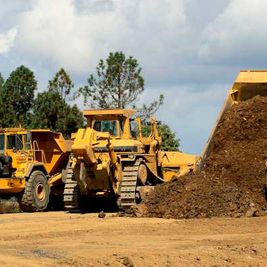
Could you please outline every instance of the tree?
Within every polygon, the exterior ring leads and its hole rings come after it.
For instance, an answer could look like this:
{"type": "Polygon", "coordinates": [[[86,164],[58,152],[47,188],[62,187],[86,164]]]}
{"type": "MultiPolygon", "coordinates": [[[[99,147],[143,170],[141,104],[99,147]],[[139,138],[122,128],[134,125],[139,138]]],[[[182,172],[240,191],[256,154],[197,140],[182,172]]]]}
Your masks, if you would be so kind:
{"type": "Polygon", "coordinates": [[[66,105],[65,110],[65,114],[67,114],[65,117],[63,125],[66,128],[62,128],[64,129],[63,132],[65,136],[70,137],[72,132],[73,133],[76,132],[79,128],[83,127],[84,123],[84,118],[82,113],[77,106],[78,105],[75,105],[71,107],[70,105],[66,105]]]}
{"type": "MultiPolygon", "coordinates": [[[[152,103],[148,104],[142,104],[144,105],[140,108],[137,108],[138,111],[137,116],[141,118],[144,122],[149,121],[149,120],[156,112],[163,103],[164,99],[164,95],[162,94],[161,93],[158,100],[154,100],[152,103]]],[[[136,108],[135,105],[134,108],[136,108]]]]}
{"type": "Polygon", "coordinates": [[[116,52],[114,53],[110,53],[108,58],[105,61],[101,59],[97,67],[97,72],[95,77],[92,73],[89,77],[87,85],[79,89],[79,93],[83,95],[85,104],[89,104],[93,108],[125,108],[130,105],[134,104],[138,97],[144,91],[144,80],[141,74],[141,69],[139,66],[138,61],[131,56],[127,58],[125,56],[122,52],[116,52]]]}
{"type": "Polygon", "coordinates": [[[62,110],[64,109],[65,105],[64,101],[63,100],[58,92],[48,91],[40,93],[39,92],[34,102],[33,114],[32,125],[35,128],[48,128],[59,131],[60,126],[59,128],[59,123],[62,119],[62,110]]]}
{"type": "Polygon", "coordinates": [[[161,94],[158,99],[149,104],[144,104],[141,108],[137,108],[135,104],[139,96],[144,90],[144,79],[141,73],[142,70],[139,66],[138,61],[130,56],[127,59],[123,52],[116,52],[114,53],[110,53],[108,58],[105,61],[101,59],[96,69],[96,75],[91,74],[88,79],[87,84],[79,89],[78,95],[82,95],[84,98],[84,104],[89,104],[89,107],[106,109],[111,108],[123,108],[132,107],[137,109],[139,114],[143,118],[147,118],[153,115],[163,103],[164,96],[161,94]]]}
{"type": "Polygon", "coordinates": [[[1,89],[4,83],[4,79],[1,74],[0,72],[0,89],[1,89]]]}
{"type": "MultiPolygon", "coordinates": [[[[79,89],[79,95],[84,96],[84,104],[89,104],[90,107],[106,109],[111,108],[126,108],[131,107],[137,109],[137,115],[146,123],[149,119],[159,108],[163,104],[164,96],[161,94],[158,99],[146,104],[139,108],[136,105],[139,95],[144,91],[144,81],[138,61],[131,56],[127,58],[122,52],[117,52],[113,53],[110,53],[108,58],[105,61],[101,59],[96,69],[96,75],[91,74],[88,79],[87,84],[83,87],[79,89]]],[[[163,140],[163,148],[168,147],[173,150],[177,150],[179,146],[179,140],[165,123],[164,126],[160,126],[159,128],[165,140],[163,140]]]]}
{"type": "Polygon", "coordinates": [[[71,91],[71,90],[74,86],[74,85],[70,77],[63,68],[59,68],[61,69],[56,73],[54,78],[53,79],[49,81],[48,90],[58,92],[64,100],[65,98],[66,100],[66,96],[70,95],[71,91]]]}
{"type": "Polygon", "coordinates": [[[35,80],[34,73],[28,68],[22,65],[12,72],[9,77],[2,86],[0,93],[0,101],[1,105],[0,109],[1,119],[1,127],[11,127],[20,124],[26,127],[29,123],[30,111],[33,105],[34,93],[37,88],[37,81],[35,80]]]}
{"type": "Polygon", "coordinates": [[[58,91],[46,91],[38,94],[35,100],[33,109],[32,128],[48,128],[60,132],[62,132],[65,137],[70,137],[71,133],[77,131],[77,129],[83,126],[83,116],[76,105],[72,106],[68,105],[62,97],[58,91]]]}
{"type": "Polygon", "coordinates": [[[179,151],[180,141],[180,139],[176,137],[176,134],[171,129],[168,125],[163,123],[158,126],[159,132],[162,138],[161,150],[166,151],[179,151]]]}

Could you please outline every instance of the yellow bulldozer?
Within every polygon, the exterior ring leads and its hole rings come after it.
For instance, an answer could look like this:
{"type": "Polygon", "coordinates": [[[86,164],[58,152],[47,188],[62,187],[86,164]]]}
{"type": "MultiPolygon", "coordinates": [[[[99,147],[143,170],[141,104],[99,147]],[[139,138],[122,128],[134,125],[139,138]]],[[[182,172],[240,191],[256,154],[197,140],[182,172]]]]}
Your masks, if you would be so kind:
{"type": "Polygon", "coordinates": [[[128,109],[112,109],[108,110],[87,110],[83,112],[87,120],[87,127],[84,129],[79,129],[73,136],[72,154],[68,165],[67,174],[64,192],[64,205],[67,210],[76,210],[80,208],[82,199],[116,196],[118,207],[125,209],[130,207],[136,203],[140,197],[142,187],[148,185],[152,186],[169,180],[174,176],[179,176],[194,171],[198,157],[193,155],[176,152],[161,151],[160,146],[162,141],[157,128],[157,120],[151,119],[151,133],[148,137],[143,136],[141,120],[133,117],[136,111],[128,109]],[[133,131],[134,128],[138,130],[133,131]]]}
{"type": "Polygon", "coordinates": [[[228,93],[216,124],[200,157],[193,155],[176,152],[160,151],[161,138],[158,132],[156,120],[152,119],[151,124],[151,135],[145,138],[142,134],[142,129],[141,120],[137,119],[139,133],[135,136],[132,132],[131,124],[132,118],[135,113],[135,110],[85,110],[84,115],[87,119],[87,125],[86,129],[79,129],[73,137],[72,155],[71,155],[67,171],[66,182],[64,192],[64,205],[67,210],[78,209],[81,198],[89,198],[110,196],[112,195],[117,197],[118,206],[122,208],[128,208],[135,204],[140,197],[140,193],[146,185],[153,185],[171,180],[173,176],[177,177],[198,170],[202,170],[213,146],[213,138],[219,123],[225,113],[235,104],[249,99],[257,95],[267,96],[267,71],[249,70],[244,70],[239,73],[233,85],[228,93]]]}
{"type": "Polygon", "coordinates": [[[26,130],[22,128],[7,128],[5,129],[0,129],[0,198],[5,198],[16,195],[19,202],[20,206],[23,211],[33,212],[34,211],[42,211],[46,209],[49,202],[50,194],[63,194],[64,185],[63,181],[66,167],[71,149],[72,142],[65,140],[61,134],[44,129],[26,130]]]}

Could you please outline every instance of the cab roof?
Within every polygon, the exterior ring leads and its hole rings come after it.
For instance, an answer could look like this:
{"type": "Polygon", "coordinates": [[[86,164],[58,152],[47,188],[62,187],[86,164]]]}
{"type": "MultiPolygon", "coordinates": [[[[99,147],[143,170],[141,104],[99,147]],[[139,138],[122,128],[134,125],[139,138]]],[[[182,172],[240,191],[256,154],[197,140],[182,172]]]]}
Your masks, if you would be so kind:
{"type": "Polygon", "coordinates": [[[118,116],[127,117],[127,118],[133,116],[136,112],[136,110],[132,109],[95,109],[91,110],[84,110],[83,114],[85,118],[96,117],[114,116],[114,117],[118,116]]]}

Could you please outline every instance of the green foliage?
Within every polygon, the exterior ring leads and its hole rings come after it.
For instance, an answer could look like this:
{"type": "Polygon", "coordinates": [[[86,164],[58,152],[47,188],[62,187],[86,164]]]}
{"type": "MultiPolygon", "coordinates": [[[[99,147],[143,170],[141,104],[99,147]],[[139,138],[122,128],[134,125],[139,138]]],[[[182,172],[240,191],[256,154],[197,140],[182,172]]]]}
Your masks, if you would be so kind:
{"type": "Polygon", "coordinates": [[[72,106],[66,103],[65,99],[71,92],[71,90],[74,86],[72,81],[70,77],[62,67],[56,74],[54,78],[49,81],[48,91],[43,92],[38,94],[34,102],[32,122],[32,128],[48,128],[55,131],[61,132],[66,137],[70,137],[72,133],[77,131],[77,129],[83,126],[84,119],[82,114],[76,105],[72,106]]]}
{"type": "MultiPolygon", "coordinates": [[[[126,58],[123,52],[116,52],[114,53],[110,53],[108,58],[105,61],[101,59],[96,69],[96,75],[90,75],[86,85],[79,89],[79,95],[84,96],[84,104],[88,104],[93,108],[100,108],[104,109],[113,108],[123,108],[132,107],[138,110],[137,116],[141,117],[142,121],[149,121],[150,117],[154,115],[155,113],[163,103],[164,97],[161,93],[158,99],[153,101],[138,108],[135,104],[139,96],[144,90],[144,79],[142,76],[138,61],[132,57],[126,58]]],[[[165,124],[160,126],[159,127],[159,131],[163,138],[162,150],[178,150],[179,146],[179,140],[171,130],[170,127],[165,124]]],[[[144,130],[150,131],[145,126],[144,130]]]]}
{"type": "Polygon", "coordinates": [[[66,100],[66,96],[70,95],[71,91],[71,90],[74,86],[74,85],[70,77],[63,68],[59,68],[61,69],[56,73],[54,78],[53,79],[49,81],[48,90],[51,91],[58,92],[64,100],[65,98],[66,100]]]}
{"type": "Polygon", "coordinates": [[[46,91],[47,92],[38,93],[38,94],[34,102],[32,126],[35,128],[49,128],[57,131],[62,127],[59,122],[62,122],[63,117],[64,113],[62,111],[64,110],[65,104],[62,98],[58,92],[46,91]]]}
{"type": "Polygon", "coordinates": [[[145,120],[149,119],[159,108],[163,104],[164,96],[161,94],[158,99],[149,104],[145,104],[140,108],[136,107],[135,103],[140,95],[144,90],[144,79],[141,74],[141,69],[137,60],[132,57],[126,58],[123,52],[117,52],[113,53],[110,53],[108,58],[105,61],[101,59],[96,69],[96,76],[90,74],[87,85],[79,89],[79,95],[84,96],[84,104],[88,104],[93,108],[99,108],[103,109],[114,108],[124,108],[131,107],[138,110],[138,116],[145,120]]]}
{"type": "Polygon", "coordinates": [[[76,105],[72,106],[66,103],[65,98],[70,94],[73,84],[68,74],[61,68],[56,74],[53,80],[49,81],[48,91],[38,94],[35,100],[34,97],[34,92],[37,88],[37,84],[33,72],[24,66],[20,66],[10,74],[9,78],[5,82],[0,73],[0,121],[1,127],[12,127],[19,126],[35,128],[48,128],[57,131],[62,132],[66,137],[70,137],[71,133],[77,131],[77,129],[83,126],[84,120],[82,114],[76,105]]]}
{"type": "Polygon", "coordinates": [[[91,74],[88,80],[88,84],[85,86],[79,89],[79,93],[84,96],[84,103],[89,105],[93,108],[101,108],[105,109],[110,108],[125,108],[136,101],[138,97],[144,90],[144,80],[141,74],[141,69],[139,66],[138,61],[131,56],[127,58],[125,56],[122,52],[116,52],[114,53],[110,53],[108,58],[105,61],[101,59],[97,67],[96,77],[91,74]]]}
{"type": "Polygon", "coordinates": [[[0,72],[0,91],[2,87],[2,86],[4,83],[4,79],[1,74],[0,72]]]}
{"type": "MultiPolygon", "coordinates": [[[[158,128],[159,133],[162,139],[162,143],[160,149],[163,151],[179,151],[180,141],[181,140],[177,138],[175,133],[173,132],[172,131],[169,126],[163,123],[164,124],[160,124],[157,126],[158,128]]],[[[148,137],[150,135],[151,127],[148,125],[144,125],[142,128],[142,134],[144,137],[148,137]]]]}
{"type": "MultiPolygon", "coordinates": [[[[37,84],[33,72],[24,66],[20,66],[10,74],[9,78],[5,82],[0,73],[0,127],[14,127],[20,124],[24,127],[41,128],[47,128],[61,132],[67,137],[84,125],[84,119],[77,105],[72,106],[66,103],[66,99],[71,93],[71,91],[74,86],[70,77],[62,67],[56,74],[53,79],[49,81],[48,90],[37,95],[36,99],[34,99],[34,93],[37,88],[37,84]]],[[[96,75],[90,75],[87,85],[79,89],[78,93],[84,97],[85,104],[89,104],[92,108],[121,108],[134,107],[139,95],[144,91],[144,80],[137,60],[132,57],[126,58],[122,52],[110,53],[106,60],[100,60],[97,69],[96,75]]],[[[163,140],[161,150],[179,150],[179,140],[166,124],[158,126],[163,140]]],[[[144,104],[141,108],[137,108],[138,114],[144,121],[148,121],[151,116],[156,112],[163,103],[164,95],[160,95],[158,99],[149,104],[144,104]]],[[[143,130],[149,132],[149,127],[145,126],[143,130]]]]}
{"type": "Polygon", "coordinates": [[[166,151],[179,151],[180,141],[180,139],[176,137],[176,135],[167,124],[162,124],[158,126],[159,128],[159,132],[162,138],[161,150],[166,151]]]}
{"type": "Polygon", "coordinates": [[[77,129],[83,126],[83,118],[82,114],[79,110],[76,105],[72,106],[68,105],[60,95],[58,92],[52,92],[48,91],[48,92],[39,93],[35,101],[35,105],[33,111],[34,113],[32,126],[35,128],[48,128],[57,131],[62,132],[64,136],[70,137],[70,133],[77,131],[77,129]]]}
{"type": "Polygon", "coordinates": [[[70,137],[71,133],[77,131],[77,129],[83,126],[83,116],[76,105],[72,106],[68,105],[62,97],[58,91],[45,91],[47,92],[38,93],[37,97],[35,100],[33,111],[32,126],[34,128],[48,128],[60,132],[62,132],[65,137],[70,137]]]}
{"type": "Polygon", "coordinates": [[[33,105],[34,96],[34,92],[37,88],[37,82],[32,71],[25,66],[21,66],[11,73],[9,77],[4,83],[1,88],[0,93],[0,122],[2,127],[8,127],[17,126],[20,124],[25,127],[29,126],[30,115],[30,111],[33,105]]]}
{"type": "Polygon", "coordinates": [[[77,106],[77,105],[72,106],[68,105],[66,105],[65,110],[65,114],[64,131],[62,131],[65,136],[70,137],[72,132],[73,133],[76,132],[78,129],[83,127],[84,123],[84,118],[82,113],[77,106]]]}

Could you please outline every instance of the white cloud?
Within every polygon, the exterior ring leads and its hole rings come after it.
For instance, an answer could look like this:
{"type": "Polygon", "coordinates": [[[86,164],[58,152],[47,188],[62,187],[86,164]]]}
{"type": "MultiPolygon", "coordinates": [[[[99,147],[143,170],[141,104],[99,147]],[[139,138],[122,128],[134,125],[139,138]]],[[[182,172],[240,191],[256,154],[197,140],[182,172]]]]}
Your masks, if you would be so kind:
{"type": "Polygon", "coordinates": [[[63,66],[77,73],[87,71],[88,64],[95,55],[97,48],[96,44],[101,41],[101,35],[96,32],[101,28],[103,34],[108,35],[112,28],[117,26],[117,19],[113,14],[103,17],[93,15],[88,17],[77,13],[74,5],[74,1],[68,0],[47,1],[41,0],[35,2],[31,10],[22,14],[20,20],[19,31],[18,48],[27,53],[27,56],[37,59],[48,61],[52,65],[63,66]]]}
{"type": "Polygon", "coordinates": [[[265,33],[267,29],[266,11],[267,2],[262,0],[207,0],[203,1],[193,0],[74,0],[34,0],[30,1],[13,0],[2,0],[0,12],[0,70],[6,78],[9,73],[23,63],[33,70],[39,82],[39,89],[46,88],[48,79],[51,79],[59,67],[64,67],[71,75],[76,85],[83,85],[89,74],[93,72],[100,58],[106,58],[109,52],[121,50],[137,58],[142,68],[146,86],[145,94],[140,98],[140,102],[148,103],[162,92],[165,96],[165,103],[158,113],[159,118],[171,125],[181,139],[185,151],[200,152],[212,127],[229,86],[241,68],[266,68],[265,55],[267,40],[265,33]]]}
{"type": "Polygon", "coordinates": [[[200,46],[199,53],[200,58],[208,62],[219,62],[235,64],[257,64],[261,63],[262,55],[265,54],[267,43],[267,38],[265,34],[267,30],[267,22],[266,18],[267,2],[260,0],[255,0],[252,2],[249,0],[232,0],[227,7],[214,21],[207,25],[202,37],[202,45],[200,46]]]}
{"type": "Polygon", "coordinates": [[[9,52],[13,45],[17,34],[17,30],[16,28],[12,28],[5,33],[4,34],[0,34],[0,54],[9,52]]]}
{"type": "Polygon", "coordinates": [[[90,71],[89,68],[93,65],[102,57],[106,57],[109,52],[113,50],[122,50],[132,54],[137,54],[147,65],[151,65],[151,56],[154,60],[161,61],[167,57],[163,54],[167,48],[176,50],[177,46],[173,47],[176,42],[179,35],[184,33],[185,27],[185,18],[182,0],[154,1],[82,1],[77,7],[75,1],[71,0],[38,0],[33,3],[31,10],[22,13],[20,17],[18,29],[18,39],[15,47],[33,59],[48,61],[52,65],[63,66],[77,74],[86,74],[90,71]],[[97,7],[102,3],[102,8],[97,7]]]}
{"type": "Polygon", "coordinates": [[[186,152],[191,153],[200,153],[204,146],[215,123],[223,103],[231,84],[223,83],[225,84],[219,84],[201,85],[206,87],[201,90],[194,90],[189,86],[179,86],[169,87],[162,91],[162,89],[149,88],[145,91],[142,99],[145,103],[149,103],[158,97],[160,93],[164,93],[165,97],[163,106],[158,110],[157,115],[158,119],[168,124],[181,140],[181,149],[186,152]]]}

